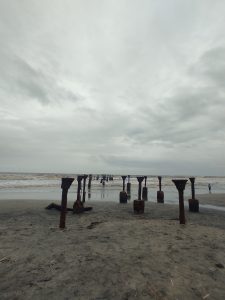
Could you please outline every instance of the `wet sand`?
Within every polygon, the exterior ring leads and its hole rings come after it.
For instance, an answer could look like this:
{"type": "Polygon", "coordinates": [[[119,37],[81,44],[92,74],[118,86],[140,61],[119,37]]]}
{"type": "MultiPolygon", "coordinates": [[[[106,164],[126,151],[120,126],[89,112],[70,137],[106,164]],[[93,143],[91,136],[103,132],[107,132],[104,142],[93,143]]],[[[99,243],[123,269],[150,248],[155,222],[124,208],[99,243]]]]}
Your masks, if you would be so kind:
{"type": "MultiPolygon", "coordinates": [[[[0,201],[0,299],[140,299],[225,299],[225,288],[224,284],[225,272],[225,212],[200,208],[200,213],[190,213],[186,210],[187,225],[180,225],[178,219],[178,206],[146,202],[145,215],[133,215],[132,202],[127,204],[121,204],[113,202],[86,202],[93,207],[93,211],[79,215],[67,214],[66,223],[68,227],[64,230],[59,230],[59,212],[43,209],[50,202],[42,201],[13,201],[0,201]]],[[[196,195],[200,203],[224,205],[225,195],[218,195],[196,195]]]]}
{"type": "Polygon", "coordinates": [[[225,207],[225,194],[219,194],[211,193],[209,194],[200,194],[196,195],[196,199],[198,199],[200,204],[206,204],[218,206],[225,207]]]}

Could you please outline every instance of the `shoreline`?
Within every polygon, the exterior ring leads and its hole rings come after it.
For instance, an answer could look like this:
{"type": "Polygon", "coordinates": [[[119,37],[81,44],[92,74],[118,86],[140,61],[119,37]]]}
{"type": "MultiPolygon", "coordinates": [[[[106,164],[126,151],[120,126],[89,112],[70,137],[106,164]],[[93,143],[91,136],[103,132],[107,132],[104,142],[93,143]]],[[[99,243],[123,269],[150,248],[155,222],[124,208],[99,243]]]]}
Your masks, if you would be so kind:
{"type": "MultiPolygon", "coordinates": [[[[196,194],[196,199],[199,200],[199,204],[201,209],[213,209],[220,210],[221,208],[222,212],[225,208],[225,194],[217,193],[211,193],[209,194],[196,194]]],[[[0,203],[5,201],[18,203],[24,201],[29,203],[30,202],[34,203],[39,201],[48,203],[49,205],[52,201],[53,202],[60,204],[61,204],[61,202],[60,197],[57,199],[52,200],[44,199],[14,199],[16,198],[8,199],[0,199],[0,203]]],[[[119,203],[119,195],[118,197],[118,201],[102,200],[91,200],[87,199],[86,202],[88,202],[91,204],[98,203],[115,203],[115,204],[119,203]]],[[[175,202],[165,202],[164,205],[175,205],[175,206],[179,205],[179,201],[177,196],[177,203],[175,202]]],[[[145,203],[157,203],[157,200],[151,197],[151,199],[146,201],[145,203]]],[[[184,203],[187,208],[188,205],[188,199],[190,199],[190,197],[185,196],[184,199],[184,203]]],[[[67,202],[67,203],[71,205],[74,201],[70,197],[67,202]]],[[[133,203],[133,198],[132,200],[128,200],[128,203],[133,203]]]]}

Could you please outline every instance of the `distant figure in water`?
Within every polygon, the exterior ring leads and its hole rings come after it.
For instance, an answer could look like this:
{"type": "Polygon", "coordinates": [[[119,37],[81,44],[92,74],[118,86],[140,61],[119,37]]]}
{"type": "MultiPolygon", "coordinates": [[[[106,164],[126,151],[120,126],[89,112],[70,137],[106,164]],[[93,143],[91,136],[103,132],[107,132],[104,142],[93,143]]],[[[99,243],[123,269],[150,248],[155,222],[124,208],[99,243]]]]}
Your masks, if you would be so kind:
{"type": "Polygon", "coordinates": [[[211,184],[209,183],[208,185],[209,193],[211,193],[211,184]]]}

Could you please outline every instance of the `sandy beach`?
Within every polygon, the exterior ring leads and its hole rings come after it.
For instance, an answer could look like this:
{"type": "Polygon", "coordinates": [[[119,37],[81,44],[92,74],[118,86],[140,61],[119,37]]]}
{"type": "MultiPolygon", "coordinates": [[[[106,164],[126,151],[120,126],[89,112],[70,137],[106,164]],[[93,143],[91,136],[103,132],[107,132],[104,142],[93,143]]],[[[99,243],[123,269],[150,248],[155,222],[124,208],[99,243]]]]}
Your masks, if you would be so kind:
{"type": "MultiPolygon", "coordinates": [[[[94,299],[98,300],[111,299],[225,299],[225,212],[216,210],[200,208],[200,213],[189,213],[187,207],[185,212],[187,221],[186,225],[180,225],[178,219],[178,206],[146,202],[145,215],[133,215],[132,203],[122,204],[111,202],[86,202],[93,207],[93,211],[78,215],[74,215],[69,212],[66,219],[67,229],[59,230],[59,212],[44,209],[49,202],[43,201],[12,200],[0,202],[0,299],[94,299]]],[[[207,195],[195,195],[201,204],[211,204],[225,207],[225,195],[209,194],[207,195]]]]}
{"type": "Polygon", "coordinates": [[[196,199],[198,199],[200,204],[213,205],[221,207],[225,207],[225,195],[223,194],[217,194],[212,193],[208,194],[200,194],[196,196],[196,199]]]}

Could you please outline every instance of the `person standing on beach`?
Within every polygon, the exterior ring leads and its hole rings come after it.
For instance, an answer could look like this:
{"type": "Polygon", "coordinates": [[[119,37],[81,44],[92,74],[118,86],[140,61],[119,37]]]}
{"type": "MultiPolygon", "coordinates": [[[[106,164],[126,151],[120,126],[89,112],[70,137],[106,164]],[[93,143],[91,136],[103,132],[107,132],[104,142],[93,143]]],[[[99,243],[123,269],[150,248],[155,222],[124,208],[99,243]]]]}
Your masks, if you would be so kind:
{"type": "Polygon", "coordinates": [[[211,193],[211,184],[209,183],[208,185],[209,193],[211,193]]]}

